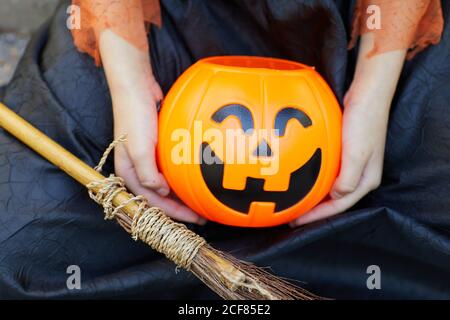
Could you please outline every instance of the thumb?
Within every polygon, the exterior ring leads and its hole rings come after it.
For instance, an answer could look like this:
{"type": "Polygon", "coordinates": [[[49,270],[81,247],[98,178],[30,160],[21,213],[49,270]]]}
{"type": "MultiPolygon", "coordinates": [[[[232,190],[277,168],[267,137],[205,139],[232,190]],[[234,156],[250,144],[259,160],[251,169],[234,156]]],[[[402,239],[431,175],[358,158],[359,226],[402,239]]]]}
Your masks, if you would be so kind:
{"type": "Polygon", "coordinates": [[[162,174],[158,170],[156,159],[156,154],[155,150],[156,146],[153,142],[145,145],[137,145],[131,148],[130,149],[130,155],[134,165],[139,181],[141,185],[152,190],[156,192],[162,196],[167,196],[170,191],[169,187],[165,179],[162,174]]]}

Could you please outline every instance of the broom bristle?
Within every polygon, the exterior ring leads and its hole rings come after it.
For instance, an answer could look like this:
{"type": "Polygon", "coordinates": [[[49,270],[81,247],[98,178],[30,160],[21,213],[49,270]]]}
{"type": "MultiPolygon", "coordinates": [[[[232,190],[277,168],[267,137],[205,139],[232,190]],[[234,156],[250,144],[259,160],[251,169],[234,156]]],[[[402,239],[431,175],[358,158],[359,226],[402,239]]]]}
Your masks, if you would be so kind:
{"type": "MultiPolygon", "coordinates": [[[[323,300],[324,298],[313,294],[308,291],[270,273],[264,269],[256,266],[250,263],[239,260],[230,255],[215,249],[207,244],[201,247],[193,260],[189,270],[212,290],[224,299],[229,300],[323,300]]],[[[120,225],[128,232],[130,232],[131,219],[125,214],[120,212],[116,217],[120,225]]]]}
{"type": "Polygon", "coordinates": [[[238,260],[232,256],[214,249],[211,246],[207,245],[200,249],[192,263],[190,270],[211,289],[224,299],[231,300],[314,300],[325,299],[311,293],[304,289],[292,284],[285,280],[271,274],[265,270],[252,264],[238,260]]]}

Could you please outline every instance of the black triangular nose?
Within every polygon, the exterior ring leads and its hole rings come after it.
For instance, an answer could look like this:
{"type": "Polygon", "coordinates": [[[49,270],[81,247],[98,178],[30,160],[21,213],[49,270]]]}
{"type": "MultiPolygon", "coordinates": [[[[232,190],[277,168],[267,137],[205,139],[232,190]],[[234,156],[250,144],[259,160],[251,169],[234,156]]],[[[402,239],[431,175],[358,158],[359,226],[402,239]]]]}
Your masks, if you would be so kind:
{"type": "Polygon", "coordinates": [[[270,147],[265,139],[262,139],[258,146],[256,148],[253,153],[254,156],[261,157],[268,157],[272,156],[272,151],[270,147]]]}

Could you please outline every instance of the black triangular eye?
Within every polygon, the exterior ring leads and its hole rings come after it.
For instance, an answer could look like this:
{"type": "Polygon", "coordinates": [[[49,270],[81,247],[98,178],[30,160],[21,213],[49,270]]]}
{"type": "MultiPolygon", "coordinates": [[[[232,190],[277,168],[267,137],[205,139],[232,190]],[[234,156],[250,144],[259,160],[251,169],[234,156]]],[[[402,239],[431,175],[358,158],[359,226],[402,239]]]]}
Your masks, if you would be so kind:
{"type": "Polygon", "coordinates": [[[304,128],[306,128],[312,125],[312,122],[308,115],[302,111],[296,108],[292,107],[287,107],[280,110],[277,115],[275,119],[274,129],[277,129],[277,136],[284,136],[286,129],[287,122],[291,119],[296,119],[301,123],[304,128]]]}
{"type": "Polygon", "coordinates": [[[245,133],[249,133],[254,127],[252,114],[248,108],[242,105],[238,104],[231,104],[222,107],[215,112],[211,117],[215,122],[220,123],[230,116],[234,116],[238,118],[245,133]]]}

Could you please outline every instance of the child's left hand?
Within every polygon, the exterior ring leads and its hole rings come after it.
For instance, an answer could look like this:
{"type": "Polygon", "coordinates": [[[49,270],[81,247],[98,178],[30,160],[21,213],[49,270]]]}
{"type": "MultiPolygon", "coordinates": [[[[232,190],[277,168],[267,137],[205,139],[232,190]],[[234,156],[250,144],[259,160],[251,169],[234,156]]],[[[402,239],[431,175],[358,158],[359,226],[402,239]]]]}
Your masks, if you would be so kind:
{"type": "Polygon", "coordinates": [[[342,160],[340,173],[330,193],[331,199],[320,204],[309,212],[291,223],[292,226],[297,226],[305,224],[331,216],[342,212],[353,206],[356,203],[365,195],[378,187],[381,181],[385,143],[389,111],[389,104],[384,103],[364,104],[351,104],[346,101],[343,117],[342,148],[342,160]]]}
{"type": "Polygon", "coordinates": [[[360,52],[353,82],[344,100],[341,170],[330,193],[330,199],[320,204],[307,213],[291,222],[292,227],[303,225],[341,213],[350,208],[371,191],[380,185],[382,174],[387,127],[390,108],[406,54],[406,50],[400,50],[377,55],[371,58],[367,58],[367,52],[373,47],[373,40],[370,33],[361,38],[360,52]]]}

